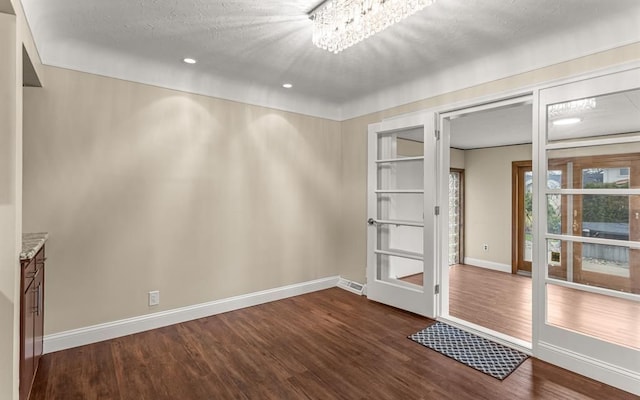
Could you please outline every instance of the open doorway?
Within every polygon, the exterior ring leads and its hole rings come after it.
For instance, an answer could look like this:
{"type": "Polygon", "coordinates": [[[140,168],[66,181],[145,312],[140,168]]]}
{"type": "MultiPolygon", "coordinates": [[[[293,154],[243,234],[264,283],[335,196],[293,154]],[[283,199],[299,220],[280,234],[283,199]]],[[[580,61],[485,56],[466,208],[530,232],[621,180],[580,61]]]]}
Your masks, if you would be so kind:
{"type": "Polygon", "coordinates": [[[447,168],[449,168],[449,222],[447,231],[448,265],[442,274],[444,294],[442,316],[446,319],[498,336],[527,348],[532,340],[532,287],[531,276],[532,244],[531,213],[527,213],[533,188],[532,157],[532,105],[529,98],[520,98],[442,114],[443,146],[448,146],[447,168]],[[454,171],[463,171],[459,186],[455,185],[454,171]],[[520,197],[514,197],[514,191],[520,190],[520,197]],[[464,194],[456,200],[457,192],[464,194]],[[523,243],[514,242],[514,238],[523,243]]]}

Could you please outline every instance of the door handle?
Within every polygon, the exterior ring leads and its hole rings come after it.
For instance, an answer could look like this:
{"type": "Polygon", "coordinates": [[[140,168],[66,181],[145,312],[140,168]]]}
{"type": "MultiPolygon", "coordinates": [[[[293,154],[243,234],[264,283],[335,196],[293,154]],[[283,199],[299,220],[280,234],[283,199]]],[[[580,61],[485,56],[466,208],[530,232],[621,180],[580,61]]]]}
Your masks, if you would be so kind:
{"type": "Polygon", "coordinates": [[[376,225],[377,223],[377,221],[375,219],[371,218],[370,217],[367,221],[368,225],[376,225]]]}

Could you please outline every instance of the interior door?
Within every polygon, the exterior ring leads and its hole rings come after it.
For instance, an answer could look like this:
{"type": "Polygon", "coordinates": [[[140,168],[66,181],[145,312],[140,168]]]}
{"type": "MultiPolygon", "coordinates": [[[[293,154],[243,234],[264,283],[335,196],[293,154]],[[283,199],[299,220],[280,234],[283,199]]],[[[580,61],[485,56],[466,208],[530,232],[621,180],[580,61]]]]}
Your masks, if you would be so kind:
{"type": "Polygon", "coordinates": [[[368,216],[367,297],[373,300],[422,315],[435,317],[435,250],[436,160],[434,120],[434,113],[422,113],[369,125],[368,140],[368,216]]]}
{"type": "MultiPolygon", "coordinates": [[[[640,241],[640,205],[638,196],[588,195],[573,196],[573,210],[572,231],[573,235],[597,238],[633,241],[640,241]]],[[[628,267],[638,263],[638,250],[588,243],[573,242],[573,281],[585,284],[607,288],[612,286],[624,291],[640,294],[640,270],[628,267]]],[[[585,189],[619,189],[640,188],[640,153],[601,155],[573,158],[573,187],[585,189]]]]}
{"type": "Polygon", "coordinates": [[[512,163],[513,209],[512,212],[513,225],[512,256],[512,273],[517,273],[530,275],[532,270],[533,216],[532,208],[533,190],[533,180],[532,165],[531,161],[517,161],[512,163]]]}
{"type": "Polygon", "coordinates": [[[538,140],[540,176],[548,177],[537,181],[537,237],[536,255],[539,261],[535,292],[540,312],[535,312],[538,329],[537,355],[541,358],[634,393],[640,394],[640,266],[640,239],[638,223],[640,212],[640,186],[638,158],[640,144],[640,68],[541,90],[539,101],[539,133],[538,140]]]}

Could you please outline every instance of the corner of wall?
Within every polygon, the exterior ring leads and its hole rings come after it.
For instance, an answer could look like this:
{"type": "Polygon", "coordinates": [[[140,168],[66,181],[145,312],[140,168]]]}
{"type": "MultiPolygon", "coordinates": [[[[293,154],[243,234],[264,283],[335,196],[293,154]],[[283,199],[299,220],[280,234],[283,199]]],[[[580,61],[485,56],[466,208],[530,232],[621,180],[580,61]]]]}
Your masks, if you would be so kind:
{"type": "Polygon", "coordinates": [[[3,244],[0,249],[0,398],[17,398],[18,388],[19,332],[19,260],[21,228],[21,134],[21,79],[20,56],[17,52],[16,16],[7,14],[0,14],[0,54],[4,55],[0,62],[0,98],[3,102],[0,111],[0,240],[3,244]]]}

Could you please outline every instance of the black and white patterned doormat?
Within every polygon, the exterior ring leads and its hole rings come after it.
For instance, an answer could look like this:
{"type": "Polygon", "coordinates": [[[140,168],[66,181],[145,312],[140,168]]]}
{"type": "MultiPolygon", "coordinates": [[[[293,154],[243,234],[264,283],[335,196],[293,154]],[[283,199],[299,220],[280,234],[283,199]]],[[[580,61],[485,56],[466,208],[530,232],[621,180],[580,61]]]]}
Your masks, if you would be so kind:
{"type": "Polygon", "coordinates": [[[439,352],[464,364],[498,379],[503,380],[510,374],[524,361],[528,358],[526,354],[441,322],[436,323],[408,337],[414,341],[439,352]]]}

